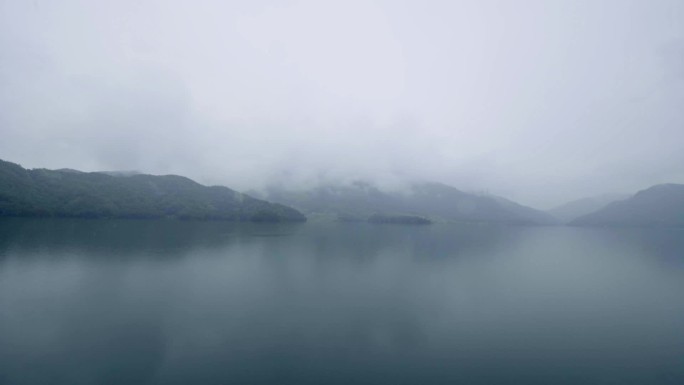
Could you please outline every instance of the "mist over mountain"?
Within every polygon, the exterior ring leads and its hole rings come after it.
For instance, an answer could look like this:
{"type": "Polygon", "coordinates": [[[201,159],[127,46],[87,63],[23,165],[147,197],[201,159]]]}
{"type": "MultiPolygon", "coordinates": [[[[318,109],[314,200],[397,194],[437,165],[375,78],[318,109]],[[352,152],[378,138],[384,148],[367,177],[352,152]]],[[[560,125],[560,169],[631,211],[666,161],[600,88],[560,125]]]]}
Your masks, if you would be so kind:
{"type": "Polygon", "coordinates": [[[559,219],[562,223],[567,223],[577,218],[594,212],[604,207],[613,202],[631,197],[627,194],[605,194],[596,196],[577,199],[551,209],[547,211],[550,214],[559,219]]]}
{"type": "Polygon", "coordinates": [[[573,225],[584,226],[684,226],[684,184],[661,184],[638,192],[630,198],[612,203],[597,211],[580,217],[569,223],[573,225]]]}
{"type": "Polygon", "coordinates": [[[500,196],[466,192],[445,184],[430,182],[414,182],[392,188],[365,181],[321,185],[317,187],[297,189],[275,185],[252,194],[265,200],[257,199],[222,186],[205,186],[184,177],[174,175],[156,176],[129,171],[85,172],[72,169],[25,169],[16,164],[0,160],[0,216],[78,217],[93,218],[158,218],[207,219],[241,221],[305,221],[302,211],[312,218],[343,221],[368,221],[378,223],[429,223],[433,221],[471,223],[492,223],[512,225],[551,225],[563,223],[580,226],[684,226],[684,184],[665,184],[653,186],[625,199],[623,195],[610,194],[576,200],[546,212],[522,205],[500,196]]]}
{"type": "Polygon", "coordinates": [[[390,190],[382,189],[371,183],[358,181],[350,184],[326,185],[304,190],[295,190],[278,187],[270,187],[259,195],[265,199],[294,207],[304,212],[309,216],[340,220],[366,220],[376,214],[407,215],[423,217],[444,221],[486,223],[496,223],[518,225],[543,225],[556,223],[555,219],[549,214],[499,197],[467,193],[448,185],[437,183],[413,183],[401,189],[390,190]]]}
{"type": "Polygon", "coordinates": [[[356,1],[183,1],[0,1],[0,156],[31,168],[68,168],[86,171],[137,170],[153,175],[181,174],[206,185],[225,185],[240,191],[262,188],[277,180],[298,187],[315,185],[320,177],[331,182],[399,178],[434,180],[467,191],[487,190],[533,207],[548,209],[571,200],[608,191],[631,191],[661,183],[683,183],[684,101],[684,0],[561,1],[406,1],[398,0],[356,1]]]}
{"type": "Polygon", "coordinates": [[[98,171],[98,173],[104,174],[112,176],[130,176],[142,174],[140,171],[126,170],[119,171],[121,170],[116,170],[114,171],[98,171]]]}
{"type": "Polygon", "coordinates": [[[140,174],[101,172],[86,173],[74,170],[25,169],[16,164],[0,160],[0,216],[74,217],[93,218],[165,218],[246,221],[305,221],[306,217],[292,208],[259,200],[222,186],[204,186],[184,177],[173,175],[157,176],[140,174]]]}

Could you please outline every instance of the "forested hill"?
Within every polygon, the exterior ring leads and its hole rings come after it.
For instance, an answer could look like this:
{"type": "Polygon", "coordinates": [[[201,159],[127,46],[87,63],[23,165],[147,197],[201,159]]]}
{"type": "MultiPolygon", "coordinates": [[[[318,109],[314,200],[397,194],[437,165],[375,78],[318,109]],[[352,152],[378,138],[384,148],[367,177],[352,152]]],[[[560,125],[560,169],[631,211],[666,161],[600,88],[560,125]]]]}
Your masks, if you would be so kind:
{"type": "Polygon", "coordinates": [[[305,221],[306,217],[297,210],[283,205],[266,202],[221,186],[205,186],[184,177],[172,175],[158,176],[140,174],[115,176],[105,173],[93,172],[89,173],[70,170],[25,169],[17,164],[0,160],[0,216],[30,216],[108,218],[165,218],[246,221],[305,221]]]}

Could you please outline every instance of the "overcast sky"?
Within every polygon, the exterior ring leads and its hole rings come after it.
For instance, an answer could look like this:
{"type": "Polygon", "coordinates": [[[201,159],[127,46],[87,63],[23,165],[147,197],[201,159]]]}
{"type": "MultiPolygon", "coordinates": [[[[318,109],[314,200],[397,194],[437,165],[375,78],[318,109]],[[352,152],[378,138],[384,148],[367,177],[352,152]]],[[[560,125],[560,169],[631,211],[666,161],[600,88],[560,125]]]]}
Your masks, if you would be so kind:
{"type": "Polygon", "coordinates": [[[276,183],[307,185],[321,181],[378,180],[387,186],[414,179],[441,181],[468,191],[490,191],[542,209],[584,196],[612,192],[632,192],[660,182],[684,182],[684,0],[540,1],[81,1],[0,0],[0,158],[28,167],[73,168],[84,170],[137,170],[153,174],[178,173],[206,183],[246,190],[276,183]]]}

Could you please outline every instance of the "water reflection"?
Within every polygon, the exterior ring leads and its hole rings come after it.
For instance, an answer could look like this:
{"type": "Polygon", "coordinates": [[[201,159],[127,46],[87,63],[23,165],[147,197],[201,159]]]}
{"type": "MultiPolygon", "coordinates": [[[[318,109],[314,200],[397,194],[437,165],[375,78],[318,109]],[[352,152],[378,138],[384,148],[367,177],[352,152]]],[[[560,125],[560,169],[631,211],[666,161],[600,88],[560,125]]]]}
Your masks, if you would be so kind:
{"type": "Polygon", "coordinates": [[[682,230],[663,231],[556,228],[517,228],[445,225],[425,226],[390,226],[358,224],[239,225],[217,222],[47,220],[0,220],[0,383],[25,384],[160,383],[245,384],[427,383],[538,384],[647,383],[679,384],[684,377],[684,331],[684,306],[680,298],[684,286],[682,230]]]}

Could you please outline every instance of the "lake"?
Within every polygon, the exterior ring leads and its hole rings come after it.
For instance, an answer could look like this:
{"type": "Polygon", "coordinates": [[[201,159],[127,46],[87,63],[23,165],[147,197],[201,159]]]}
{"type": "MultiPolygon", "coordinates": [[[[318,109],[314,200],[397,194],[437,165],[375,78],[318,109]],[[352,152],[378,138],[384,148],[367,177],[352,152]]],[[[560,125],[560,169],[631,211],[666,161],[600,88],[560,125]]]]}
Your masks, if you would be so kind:
{"type": "Polygon", "coordinates": [[[684,229],[617,229],[557,227],[509,227],[437,224],[429,226],[379,225],[356,223],[242,224],[211,222],[35,219],[1,219],[0,224],[0,384],[489,384],[684,384],[684,229]]]}

